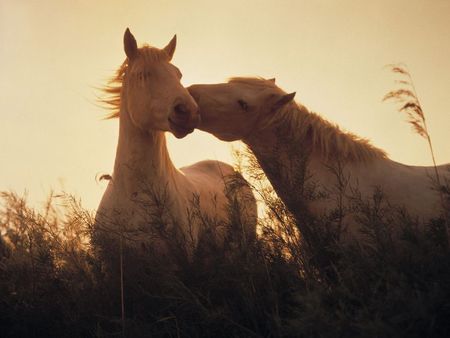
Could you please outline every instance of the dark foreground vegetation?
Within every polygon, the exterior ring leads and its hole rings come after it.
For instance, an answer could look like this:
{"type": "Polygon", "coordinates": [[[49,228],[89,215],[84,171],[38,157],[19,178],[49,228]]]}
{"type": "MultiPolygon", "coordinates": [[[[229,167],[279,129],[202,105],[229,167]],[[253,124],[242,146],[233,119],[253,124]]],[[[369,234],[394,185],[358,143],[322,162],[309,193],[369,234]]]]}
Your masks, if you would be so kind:
{"type": "MultiPolygon", "coordinates": [[[[91,242],[93,217],[74,199],[68,196],[52,196],[44,209],[38,212],[30,208],[24,199],[12,193],[1,194],[0,225],[0,337],[312,337],[450,337],[450,254],[445,219],[437,219],[420,230],[415,221],[399,210],[390,210],[382,204],[382,194],[377,194],[361,208],[361,242],[339,243],[323,221],[313,220],[318,236],[313,244],[303,244],[296,222],[269,188],[261,186],[259,192],[267,207],[267,216],[260,223],[260,235],[257,241],[230,240],[222,251],[209,244],[198,250],[190,262],[181,253],[174,259],[182,263],[176,268],[155,254],[137,255],[125,248],[122,253],[123,284],[121,289],[119,246],[112,245],[110,251],[100,257],[91,242]],[[402,230],[393,236],[392,226],[402,230]],[[104,269],[107,263],[113,268],[104,269]]],[[[450,197],[450,190],[443,189],[444,196],[450,197]]]]}

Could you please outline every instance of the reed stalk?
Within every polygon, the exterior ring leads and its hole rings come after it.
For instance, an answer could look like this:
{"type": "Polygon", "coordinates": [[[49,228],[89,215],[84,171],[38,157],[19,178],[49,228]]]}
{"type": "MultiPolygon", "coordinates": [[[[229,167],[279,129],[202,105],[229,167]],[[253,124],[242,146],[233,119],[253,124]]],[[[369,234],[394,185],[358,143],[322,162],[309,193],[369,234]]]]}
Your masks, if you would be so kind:
{"type": "MultiPolygon", "coordinates": [[[[435,177],[442,206],[445,220],[448,228],[448,218],[445,212],[446,208],[445,201],[443,194],[441,181],[436,162],[435,155],[431,138],[428,128],[424,111],[416,90],[412,76],[406,64],[399,63],[397,64],[390,64],[386,66],[394,73],[398,75],[399,79],[395,82],[401,85],[400,88],[390,91],[383,97],[383,101],[394,101],[401,104],[400,108],[398,108],[398,112],[406,114],[407,120],[406,120],[412,127],[415,133],[422,137],[427,141],[432,159],[433,163],[435,177]]],[[[450,235],[447,229],[447,233],[450,240],[450,235]]]]}

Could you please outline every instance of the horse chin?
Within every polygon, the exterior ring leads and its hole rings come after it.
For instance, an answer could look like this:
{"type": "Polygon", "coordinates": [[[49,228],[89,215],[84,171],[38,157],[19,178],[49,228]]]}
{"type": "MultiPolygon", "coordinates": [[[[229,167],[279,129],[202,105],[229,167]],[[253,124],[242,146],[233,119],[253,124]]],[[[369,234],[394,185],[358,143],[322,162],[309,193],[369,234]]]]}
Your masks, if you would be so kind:
{"type": "Polygon", "coordinates": [[[185,137],[189,134],[193,132],[193,130],[192,130],[188,132],[181,132],[172,130],[172,133],[177,139],[181,139],[185,137]]]}
{"type": "Polygon", "coordinates": [[[213,135],[217,138],[222,141],[229,142],[231,142],[236,141],[242,139],[234,135],[230,134],[217,134],[213,133],[213,135]]]}
{"type": "Polygon", "coordinates": [[[170,130],[174,136],[178,139],[182,139],[183,138],[194,131],[194,128],[189,126],[190,127],[186,127],[182,125],[175,123],[170,119],[169,120],[170,130]]]}

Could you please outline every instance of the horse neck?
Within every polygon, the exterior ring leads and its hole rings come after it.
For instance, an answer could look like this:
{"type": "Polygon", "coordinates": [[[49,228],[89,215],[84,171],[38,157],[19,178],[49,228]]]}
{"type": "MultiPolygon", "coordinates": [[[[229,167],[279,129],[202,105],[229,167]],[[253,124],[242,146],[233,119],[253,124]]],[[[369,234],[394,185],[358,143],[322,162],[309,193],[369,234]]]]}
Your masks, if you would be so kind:
{"type": "MultiPolygon", "coordinates": [[[[265,127],[253,133],[249,138],[244,140],[254,154],[275,190],[291,211],[296,210],[303,207],[302,201],[307,200],[316,183],[327,184],[334,184],[336,180],[336,175],[341,169],[351,170],[357,177],[369,163],[371,167],[371,175],[375,178],[385,175],[388,171],[391,161],[385,157],[384,152],[373,147],[363,141],[356,139],[338,130],[333,129],[333,138],[326,135],[334,126],[317,115],[309,112],[303,107],[292,103],[279,112],[279,116],[272,117],[272,123],[265,123],[265,127]],[[335,150],[338,144],[342,147],[350,148],[338,154],[335,150]]],[[[362,180],[368,175],[364,173],[362,180]]]]}
{"type": "Polygon", "coordinates": [[[174,180],[178,172],[174,166],[170,158],[167,147],[164,132],[160,131],[144,131],[136,127],[132,122],[124,101],[122,103],[119,118],[119,137],[114,168],[113,179],[115,186],[119,186],[125,193],[130,194],[149,186],[153,188],[157,186],[166,187],[168,182],[174,180]]]}
{"type": "Polygon", "coordinates": [[[335,125],[325,120],[318,115],[310,112],[304,107],[293,102],[269,117],[269,120],[260,122],[260,130],[251,135],[253,139],[248,140],[255,146],[265,148],[273,144],[280,144],[279,152],[290,152],[294,149],[294,153],[289,155],[304,157],[305,153],[312,160],[329,163],[340,162],[350,164],[358,164],[371,162],[375,160],[386,160],[386,156],[385,152],[371,145],[368,141],[350,133],[346,133],[342,131],[335,125]]]}
{"type": "MultiPolygon", "coordinates": [[[[306,173],[306,167],[311,154],[309,147],[301,141],[298,135],[292,135],[295,129],[292,125],[292,119],[282,111],[278,117],[271,117],[272,121],[262,121],[261,125],[263,126],[249,137],[243,140],[252,151],[269,180],[277,193],[288,206],[294,207],[297,203],[290,200],[295,194],[292,193],[297,186],[296,182],[303,179],[306,173]]],[[[295,103],[291,103],[286,109],[296,109],[295,103]]],[[[305,114],[302,110],[298,114],[305,114]]]]}
{"type": "Polygon", "coordinates": [[[267,162],[273,162],[274,158],[283,159],[292,158],[292,154],[296,157],[303,157],[309,155],[310,146],[305,142],[306,136],[299,132],[302,128],[302,122],[307,113],[301,109],[294,103],[290,103],[288,107],[282,111],[277,112],[275,116],[270,116],[269,120],[260,121],[254,132],[247,138],[243,140],[262,161],[267,162]],[[299,114],[296,119],[292,118],[292,114],[299,114]]]}

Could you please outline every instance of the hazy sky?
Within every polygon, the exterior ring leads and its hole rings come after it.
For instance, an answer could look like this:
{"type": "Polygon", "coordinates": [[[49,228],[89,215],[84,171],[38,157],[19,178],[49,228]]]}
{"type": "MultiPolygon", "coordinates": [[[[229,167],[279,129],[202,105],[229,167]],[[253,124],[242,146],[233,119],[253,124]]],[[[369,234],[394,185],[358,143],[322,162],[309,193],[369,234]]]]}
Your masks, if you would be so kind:
{"type": "MultiPolygon", "coordinates": [[[[223,82],[228,77],[239,75],[276,77],[279,85],[287,91],[296,91],[298,101],[349,131],[371,139],[375,145],[386,150],[393,160],[408,164],[432,165],[426,142],[413,133],[393,104],[380,102],[383,95],[394,87],[394,77],[382,66],[395,62],[404,62],[409,66],[428,121],[439,163],[450,163],[450,0],[363,1],[359,0],[259,1],[228,0],[224,1],[185,1],[0,0],[0,190],[28,191],[32,201],[42,200],[51,188],[57,191],[65,190],[82,198],[85,206],[95,209],[107,183],[96,183],[95,176],[99,173],[110,173],[113,166],[118,133],[118,120],[102,121],[105,111],[96,106],[96,91],[121,63],[124,58],[122,39],[125,28],[129,27],[139,42],[163,47],[176,32],[178,44],[173,62],[183,71],[183,84],[223,82]]],[[[181,140],[168,136],[171,156],[178,167],[207,158],[231,161],[229,144],[223,143],[204,133],[198,131],[181,140]]]]}

